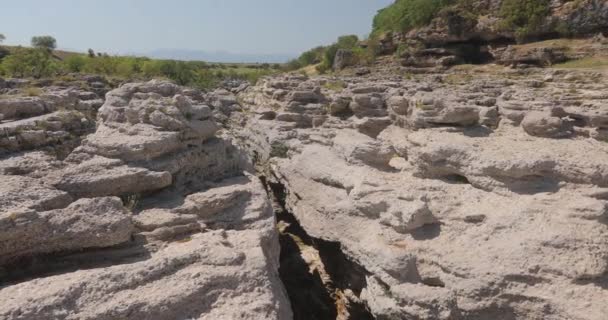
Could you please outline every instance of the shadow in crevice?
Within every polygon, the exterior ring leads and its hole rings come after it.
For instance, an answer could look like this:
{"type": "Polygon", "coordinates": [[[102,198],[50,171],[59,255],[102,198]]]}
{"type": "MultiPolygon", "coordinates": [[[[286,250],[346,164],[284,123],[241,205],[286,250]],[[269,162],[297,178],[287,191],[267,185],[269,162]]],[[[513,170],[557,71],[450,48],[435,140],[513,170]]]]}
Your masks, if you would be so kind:
{"type": "Polygon", "coordinates": [[[362,267],[351,261],[342,251],[339,243],[326,241],[311,237],[302,227],[293,214],[288,211],[285,206],[286,192],[284,186],[279,183],[271,183],[262,176],[262,181],[267,187],[271,196],[275,202],[275,211],[280,232],[280,243],[281,249],[279,274],[289,296],[295,320],[326,320],[345,319],[345,314],[350,319],[373,320],[373,316],[365,305],[358,301],[345,297],[345,291],[351,291],[358,297],[367,285],[366,280],[367,271],[362,267]],[[315,267],[305,260],[304,255],[309,260],[315,260],[316,253],[319,261],[312,262],[320,264],[315,267]]]}
{"type": "Polygon", "coordinates": [[[321,320],[328,319],[336,319],[338,314],[335,305],[334,301],[326,289],[319,273],[315,271],[314,273],[309,272],[309,266],[303,258],[296,241],[288,234],[282,234],[280,237],[280,243],[281,247],[279,275],[287,291],[291,304],[295,320],[317,319],[321,320]]]}
{"type": "Polygon", "coordinates": [[[608,290],[608,273],[604,273],[601,277],[592,279],[581,279],[573,281],[573,284],[584,286],[587,285],[593,285],[604,290],[608,290]]]}
{"type": "Polygon", "coordinates": [[[0,267],[0,288],[40,278],[48,277],[83,270],[88,270],[138,262],[148,260],[151,256],[150,252],[140,243],[132,242],[106,248],[94,248],[75,251],[70,251],[36,255],[18,259],[0,267]]]}
{"type": "Polygon", "coordinates": [[[441,232],[441,225],[440,223],[437,223],[433,224],[428,224],[421,227],[410,232],[410,235],[416,240],[431,240],[436,238],[440,236],[441,232]]]}

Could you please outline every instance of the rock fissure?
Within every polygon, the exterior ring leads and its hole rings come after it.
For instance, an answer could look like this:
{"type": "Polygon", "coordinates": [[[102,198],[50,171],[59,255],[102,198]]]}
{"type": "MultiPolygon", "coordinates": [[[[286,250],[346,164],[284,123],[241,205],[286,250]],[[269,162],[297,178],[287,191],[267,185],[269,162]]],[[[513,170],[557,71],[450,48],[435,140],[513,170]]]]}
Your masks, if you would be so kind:
{"type": "Polygon", "coordinates": [[[369,274],[364,268],[353,262],[341,251],[340,244],[310,237],[298,222],[295,216],[288,211],[285,204],[285,187],[274,177],[269,180],[262,175],[262,180],[265,184],[273,203],[277,221],[277,227],[280,233],[280,241],[281,249],[279,273],[289,295],[295,319],[362,319],[375,319],[365,304],[359,297],[366,284],[366,278],[369,274]]]}

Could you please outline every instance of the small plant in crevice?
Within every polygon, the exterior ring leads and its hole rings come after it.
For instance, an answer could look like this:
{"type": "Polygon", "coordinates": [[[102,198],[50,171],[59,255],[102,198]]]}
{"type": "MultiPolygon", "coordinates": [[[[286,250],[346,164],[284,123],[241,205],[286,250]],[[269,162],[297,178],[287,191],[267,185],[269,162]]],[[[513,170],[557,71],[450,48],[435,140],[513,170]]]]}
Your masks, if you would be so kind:
{"type": "Polygon", "coordinates": [[[281,142],[276,141],[272,143],[271,148],[270,157],[287,158],[289,147],[285,145],[285,144],[281,142]]]}
{"type": "Polygon", "coordinates": [[[141,198],[141,194],[135,193],[131,193],[133,194],[127,194],[120,197],[125,208],[132,212],[135,211],[140,203],[141,198]]]}

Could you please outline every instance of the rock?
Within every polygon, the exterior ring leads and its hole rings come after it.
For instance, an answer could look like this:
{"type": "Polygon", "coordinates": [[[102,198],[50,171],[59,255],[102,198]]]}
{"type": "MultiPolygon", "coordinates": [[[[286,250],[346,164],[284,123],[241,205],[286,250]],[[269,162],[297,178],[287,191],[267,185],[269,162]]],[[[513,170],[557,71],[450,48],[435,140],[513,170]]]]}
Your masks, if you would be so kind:
{"type": "Polygon", "coordinates": [[[324,98],[319,92],[311,91],[293,91],[288,94],[286,99],[288,100],[286,101],[290,101],[307,104],[308,103],[317,103],[321,102],[325,99],[324,98]]]}
{"type": "Polygon", "coordinates": [[[35,97],[20,97],[18,98],[4,99],[0,99],[0,112],[4,117],[4,119],[17,119],[34,116],[41,115],[50,111],[46,104],[41,98],[35,97]]]}
{"type": "Polygon", "coordinates": [[[79,163],[72,164],[62,171],[58,173],[58,176],[51,178],[51,184],[58,189],[65,191],[77,197],[87,197],[118,196],[128,194],[139,194],[162,189],[171,185],[172,181],[172,175],[168,172],[155,172],[142,168],[131,167],[126,165],[119,160],[114,160],[97,156],[79,163]]]}
{"type": "Polygon", "coordinates": [[[406,115],[408,114],[409,106],[409,102],[405,97],[401,96],[391,96],[387,101],[387,105],[389,109],[393,112],[398,115],[406,115]]]}
{"type": "Polygon", "coordinates": [[[22,176],[0,176],[2,182],[0,189],[2,196],[0,200],[0,213],[6,213],[23,208],[43,211],[65,207],[73,200],[67,193],[44,185],[35,179],[22,176]]]}
{"type": "Polygon", "coordinates": [[[278,114],[277,114],[275,119],[278,121],[288,122],[292,122],[297,124],[300,127],[311,127],[312,125],[312,118],[308,116],[297,113],[280,113],[278,114]]]}
{"type": "Polygon", "coordinates": [[[408,122],[410,126],[417,128],[448,125],[457,126],[471,126],[478,123],[479,119],[479,108],[475,106],[463,105],[459,103],[454,103],[437,98],[432,98],[423,94],[412,100],[410,104],[410,114],[408,118],[408,122]]]}
{"type": "Polygon", "coordinates": [[[567,48],[558,48],[546,47],[527,49],[516,49],[513,47],[508,47],[502,54],[497,57],[498,62],[502,64],[510,65],[526,64],[540,66],[548,66],[568,60],[566,53],[567,48]]]}
{"type": "Polygon", "coordinates": [[[100,248],[107,247],[129,241],[134,227],[119,198],[95,198],[93,199],[82,199],[70,204],[67,208],[39,212],[29,209],[6,211],[0,216],[0,236],[2,240],[0,248],[0,265],[17,258],[42,253],[76,250],[87,248],[100,248]]]}
{"type": "Polygon", "coordinates": [[[142,124],[137,124],[132,126],[117,126],[114,128],[103,125],[99,126],[95,134],[87,137],[83,144],[84,147],[88,152],[110,158],[117,158],[127,161],[133,161],[153,159],[182,148],[179,138],[180,136],[178,132],[164,131],[157,131],[153,126],[142,124]]]}
{"type": "Polygon", "coordinates": [[[352,99],[354,100],[350,103],[350,108],[357,117],[379,117],[386,116],[387,114],[384,101],[381,97],[375,94],[355,94],[352,99]]]}
{"type": "Polygon", "coordinates": [[[391,124],[391,120],[387,117],[381,118],[370,118],[367,117],[363,118],[354,120],[354,126],[359,132],[369,136],[372,138],[376,138],[379,134],[391,124]]]}
{"type": "Polygon", "coordinates": [[[380,141],[374,140],[368,136],[354,131],[342,130],[336,137],[334,141],[334,145],[336,149],[343,153],[346,158],[350,161],[379,167],[387,167],[389,162],[395,154],[394,150],[389,146],[382,145],[380,141]]]}
{"type": "Polygon", "coordinates": [[[342,49],[338,49],[335,55],[333,69],[336,70],[341,70],[353,64],[354,55],[352,51],[350,50],[342,49]]]}
{"type": "MultiPolygon", "coordinates": [[[[252,319],[292,319],[288,300],[278,276],[280,248],[272,208],[263,185],[257,178],[243,172],[252,166],[229,136],[219,136],[215,114],[225,112],[225,118],[241,110],[233,94],[219,90],[210,94],[203,95],[164,81],[152,81],[145,83],[126,84],[108,94],[99,111],[96,126],[84,114],[94,114],[96,95],[73,89],[44,89],[50,93],[39,98],[47,106],[65,105],[67,110],[1,124],[0,194],[0,272],[7,285],[1,289],[0,297],[14,297],[0,303],[0,318],[28,319],[113,318],[120,317],[147,319],[184,318],[215,319],[222,317],[252,319]],[[19,153],[26,144],[40,150],[19,153]],[[113,301],[100,299],[98,294],[117,297],[113,301]],[[15,290],[23,298],[13,299],[16,295],[3,290],[15,290]],[[125,301],[136,309],[122,307],[125,301]],[[52,138],[56,144],[47,143],[52,138]]],[[[316,115],[310,122],[321,124],[323,113],[317,113],[323,107],[304,103],[301,111],[316,115]]]]}
{"type": "Polygon", "coordinates": [[[570,123],[561,119],[561,118],[550,116],[549,114],[537,113],[528,113],[523,120],[521,124],[523,129],[529,134],[535,136],[549,138],[561,138],[566,137],[572,134],[572,127],[570,123]]]}
{"type": "Polygon", "coordinates": [[[271,250],[255,231],[215,231],[196,236],[183,243],[175,243],[145,259],[130,264],[84,270],[37,279],[0,289],[0,317],[14,319],[102,319],[128,318],[133,319],[217,319],[223,317],[245,319],[288,319],[292,317],[287,298],[281,291],[281,285],[275,272],[277,260],[275,256],[269,256],[265,250],[271,250]],[[100,295],[108,298],[100,300],[100,295]]]}
{"type": "Polygon", "coordinates": [[[433,224],[437,222],[430,211],[427,204],[421,201],[413,201],[409,202],[403,202],[398,211],[387,212],[381,216],[381,223],[391,226],[400,232],[406,232],[414,230],[429,224],[433,224]]]}
{"type": "MultiPolygon", "coordinates": [[[[602,286],[608,266],[606,260],[607,227],[604,222],[608,206],[606,187],[608,172],[605,164],[606,144],[600,139],[608,124],[604,115],[606,105],[605,84],[591,71],[486,68],[490,66],[457,68],[440,77],[441,69],[402,69],[387,60],[370,67],[374,71],[365,77],[321,76],[295,80],[280,76],[252,87],[238,97],[249,102],[252,116],[239,119],[247,124],[242,129],[232,126],[248,152],[257,158],[277,203],[284,248],[292,248],[283,256],[301,259],[304,271],[319,275],[320,287],[309,289],[287,282],[295,312],[319,306],[319,302],[300,301],[301,295],[329,294],[327,309],[345,306],[336,312],[343,318],[481,319],[492,318],[562,318],[601,319],[606,310],[602,303],[608,296],[602,286]],[[328,81],[344,83],[339,93],[325,88],[331,113],[322,126],[313,127],[278,121],[303,116],[322,116],[316,107],[304,108],[305,103],[287,104],[279,100],[305,88],[323,87],[328,81]],[[349,109],[339,108],[343,113],[331,112],[331,103],[350,99],[349,109]],[[270,109],[290,114],[260,119],[258,112],[270,109]],[[263,93],[274,82],[280,83],[282,94],[263,93]],[[552,82],[543,80],[548,73],[553,75],[552,82]],[[417,72],[409,78],[404,72],[417,72]]],[[[448,57],[450,50],[424,50],[427,55],[448,57]]],[[[285,258],[283,274],[295,275],[290,259],[285,258]]]]}
{"type": "Polygon", "coordinates": [[[349,107],[351,100],[352,100],[350,96],[344,95],[338,95],[333,97],[332,96],[332,100],[329,105],[329,113],[334,116],[338,116],[349,112],[349,107]]]}

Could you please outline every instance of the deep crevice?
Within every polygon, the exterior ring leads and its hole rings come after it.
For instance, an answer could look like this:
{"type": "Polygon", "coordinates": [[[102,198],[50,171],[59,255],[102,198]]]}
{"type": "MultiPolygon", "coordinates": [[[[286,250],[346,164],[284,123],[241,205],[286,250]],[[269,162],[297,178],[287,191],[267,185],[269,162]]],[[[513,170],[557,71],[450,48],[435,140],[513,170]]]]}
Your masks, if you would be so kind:
{"type": "Polygon", "coordinates": [[[14,260],[0,268],[0,288],[11,285],[40,278],[49,277],[55,275],[64,274],[80,270],[86,270],[113,266],[132,263],[146,260],[150,258],[150,252],[144,248],[143,244],[136,241],[129,242],[106,248],[89,248],[77,250],[67,250],[62,252],[44,253],[21,258],[14,260]]]}
{"type": "Polygon", "coordinates": [[[305,231],[292,213],[288,211],[285,203],[287,191],[281,183],[269,181],[265,176],[260,177],[273,201],[280,235],[280,243],[281,249],[279,274],[289,296],[295,320],[308,320],[312,319],[325,320],[345,319],[368,320],[375,319],[365,304],[358,299],[363,289],[367,286],[366,277],[369,273],[361,266],[349,259],[341,249],[340,243],[328,241],[312,237],[305,231]]]}

